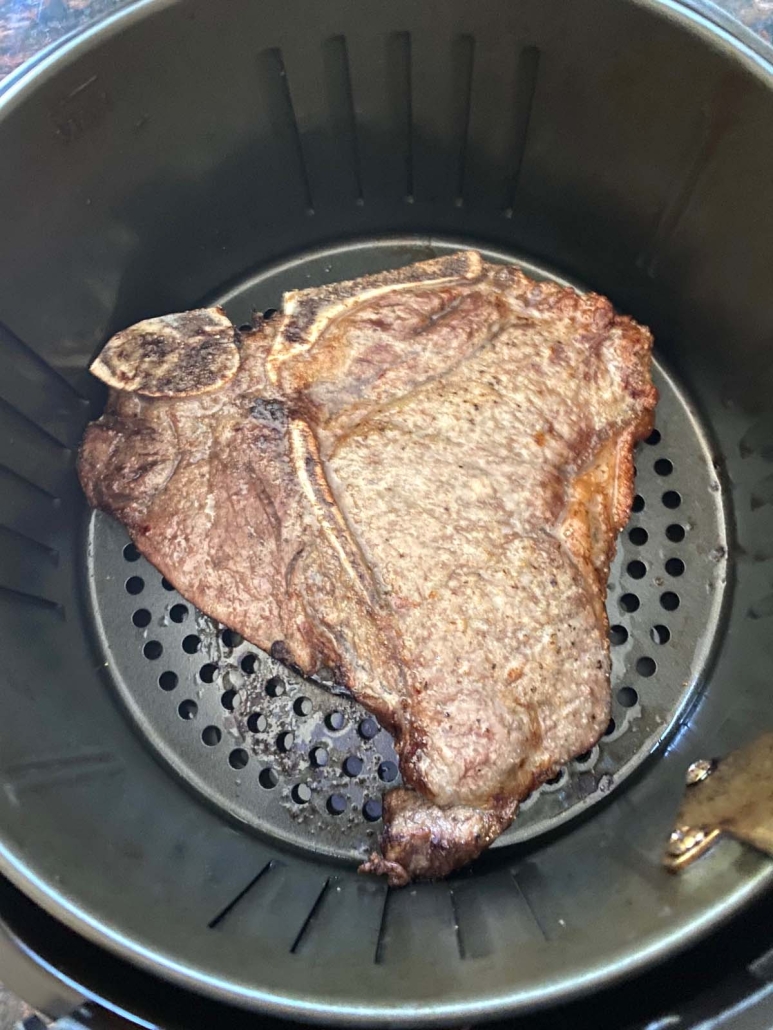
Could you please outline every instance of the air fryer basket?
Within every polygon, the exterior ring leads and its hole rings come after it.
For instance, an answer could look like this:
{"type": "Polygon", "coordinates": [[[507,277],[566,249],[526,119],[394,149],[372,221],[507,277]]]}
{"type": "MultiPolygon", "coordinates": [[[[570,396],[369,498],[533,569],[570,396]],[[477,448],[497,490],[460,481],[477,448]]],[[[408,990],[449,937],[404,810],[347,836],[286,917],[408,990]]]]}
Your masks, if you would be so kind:
{"type": "Polygon", "coordinates": [[[43,60],[0,97],[0,584],[3,719],[0,725],[0,867],[26,894],[80,933],[169,979],[237,1004],[332,1023],[452,1021],[527,1009],[608,984],[707,932],[767,886],[770,861],[728,842],[680,878],[667,875],[658,864],[691,759],[725,752],[770,725],[773,400],[769,298],[773,260],[773,80],[768,64],[679,7],[652,0],[391,1],[231,0],[145,0],[43,60]],[[396,776],[390,740],[351,701],[292,675],[188,606],[135,552],[118,526],[88,512],[74,476],[79,434],[105,398],[85,369],[110,333],[145,316],[219,300],[237,322],[279,305],[283,290],[357,275],[468,245],[546,276],[603,292],[655,331],[661,393],[657,432],[638,452],[637,502],[609,582],[616,708],[605,738],[530,802],[511,832],[472,868],[444,882],[395,891],[356,874],[356,859],[379,833],[379,794],[396,776]]]}

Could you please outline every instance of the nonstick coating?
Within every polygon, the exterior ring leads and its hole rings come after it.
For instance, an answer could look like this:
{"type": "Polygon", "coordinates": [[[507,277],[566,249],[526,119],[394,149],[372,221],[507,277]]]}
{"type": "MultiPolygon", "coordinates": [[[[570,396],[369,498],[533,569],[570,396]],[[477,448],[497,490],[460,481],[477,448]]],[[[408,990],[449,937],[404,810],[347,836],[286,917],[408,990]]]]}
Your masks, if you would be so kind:
{"type": "MultiPolygon", "coordinates": [[[[742,744],[772,722],[770,620],[773,616],[773,399],[769,299],[773,249],[773,80],[768,64],[674,4],[626,0],[486,0],[482,2],[231,0],[227,14],[210,0],[139,3],[46,58],[8,86],[0,101],[0,531],[1,722],[0,867],[30,898],[90,939],[181,984],[244,1006],[333,1023],[460,1022],[542,1006],[616,980],[707,933],[770,883],[770,861],[728,841],[683,877],[668,877],[658,864],[689,761],[742,744]],[[100,575],[90,517],[74,477],[74,456],[84,423],[100,411],[105,397],[85,369],[110,333],[146,316],[229,296],[314,252],[358,254],[359,272],[384,259],[373,240],[395,244],[389,263],[410,261],[456,240],[515,256],[605,294],[655,331],[659,357],[685,398],[702,459],[684,473],[669,450],[697,529],[713,546],[690,552],[681,590],[712,584],[719,599],[690,631],[701,647],[677,722],[657,752],[589,811],[525,842],[498,847],[451,881],[394,891],[356,874],[349,860],[247,827],[173,773],[127,712],[88,574],[100,575]]],[[[323,262],[304,268],[303,287],[338,275],[323,262]]],[[[669,559],[664,544],[651,545],[650,565],[669,559]]]]}

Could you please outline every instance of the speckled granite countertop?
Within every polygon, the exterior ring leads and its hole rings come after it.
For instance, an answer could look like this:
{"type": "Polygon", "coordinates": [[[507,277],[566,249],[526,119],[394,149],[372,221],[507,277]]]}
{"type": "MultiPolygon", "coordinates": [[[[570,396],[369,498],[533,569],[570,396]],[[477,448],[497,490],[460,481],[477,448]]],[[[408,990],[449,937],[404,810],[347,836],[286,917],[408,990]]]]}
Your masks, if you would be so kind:
{"type": "MultiPolygon", "coordinates": [[[[0,0],[0,79],[44,47],[71,33],[104,15],[127,5],[130,0],[0,0]]],[[[768,41],[773,41],[773,0],[714,0],[718,5],[768,41]]]]}
{"type": "Polygon", "coordinates": [[[773,41],[773,0],[713,0],[718,5],[769,42],[773,41]]]}
{"type": "Polygon", "coordinates": [[[43,48],[64,36],[84,27],[94,20],[127,4],[128,0],[0,0],[0,79],[43,48]]]}

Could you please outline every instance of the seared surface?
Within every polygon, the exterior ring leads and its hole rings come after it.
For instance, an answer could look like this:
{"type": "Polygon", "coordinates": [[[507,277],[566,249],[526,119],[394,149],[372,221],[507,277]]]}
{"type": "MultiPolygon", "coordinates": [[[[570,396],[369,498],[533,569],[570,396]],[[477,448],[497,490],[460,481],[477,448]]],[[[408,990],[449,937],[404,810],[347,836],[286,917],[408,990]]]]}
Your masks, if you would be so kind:
{"type": "Polygon", "coordinates": [[[387,796],[382,852],[365,866],[403,884],[413,877],[443,875],[478,855],[509,824],[521,799],[601,736],[609,717],[609,663],[604,595],[615,538],[631,510],[634,442],[649,431],[656,395],[650,379],[650,335],[600,297],[530,280],[514,267],[486,265],[471,251],[365,279],[286,295],[283,315],[235,337],[240,362],[229,374],[232,340],[217,308],[164,320],[163,341],[153,346],[156,319],[119,334],[93,370],[113,385],[106,414],[88,429],[80,455],[80,477],[90,502],[124,521],[139,548],[191,602],[308,675],[326,667],[394,733],[406,785],[387,796]],[[196,371],[212,346],[219,363],[196,371]],[[166,331],[187,324],[196,346],[186,344],[186,333],[166,331]],[[138,372],[136,354],[148,354],[138,372]]]}

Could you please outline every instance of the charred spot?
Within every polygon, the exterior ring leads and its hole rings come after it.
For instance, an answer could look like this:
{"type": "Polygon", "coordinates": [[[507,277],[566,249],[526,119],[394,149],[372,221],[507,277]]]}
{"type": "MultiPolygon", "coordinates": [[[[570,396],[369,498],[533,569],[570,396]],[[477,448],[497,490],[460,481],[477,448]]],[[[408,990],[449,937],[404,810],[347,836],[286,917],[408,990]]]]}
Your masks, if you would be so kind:
{"type": "Polygon", "coordinates": [[[143,332],[138,334],[132,342],[142,353],[143,359],[150,361],[164,357],[176,346],[177,340],[174,338],[170,340],[168,336],[165,336],[159,333],[151,333],[143,332]]]}
{"type": "Polygon", "coordinates": [[[343,667],[340,663],[337,663],[327,669],[329,676],[329,681],[337,686],[340,686],[348,688],[349,684],[349,679],[343,667]]]}
{"type": "Polygon", "coordinates": [[[290,343],[298,343],[302,341],[303,337],[303,331],[296,320],[291,320],[286,326],[284,330],[285,339],[290,343]]]}
{"type": "Polygon", "coordinates": [[[271,657],[276,660],[288,665],[292,664],[292,656],[290,650],[284,641],[280,640],[272,642],[269,653],[271,657]]]}
{"type": "Polygon", "coordinates": [[[257,420],[275,425],[282,425],[287,423],[287,412],[283,403],[278,400],[258,398],[252,404],[250,411],[251,416],[257,420]]]}
{"type": "Polygon", "coordinates": [[[384,332],[394,329],[392,323],[381,315],[371,315],[367,320],[369,326],[373,329],[384,332]]]}

